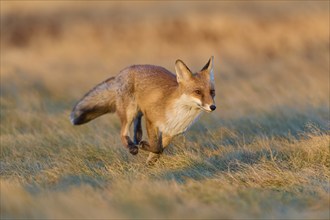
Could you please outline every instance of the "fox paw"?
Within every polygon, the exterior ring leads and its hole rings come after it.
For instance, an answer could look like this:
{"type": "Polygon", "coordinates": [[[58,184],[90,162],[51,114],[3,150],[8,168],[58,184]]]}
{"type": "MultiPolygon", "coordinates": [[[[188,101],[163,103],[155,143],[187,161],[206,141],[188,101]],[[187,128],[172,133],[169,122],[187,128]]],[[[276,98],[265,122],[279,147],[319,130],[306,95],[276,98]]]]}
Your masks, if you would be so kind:
{"type": "Polygon", "coordinates": [[[159,160],[160,156],[160,154],[150,153],[149,154],[149,155],[147,159],[146,164],[147,166],[151,166],[155,165],[155,163],[159,160]]]}
{"type": "Polygon", "coordinates": [[[143,150],[148,150],[150,147],[149,143],[147,141],[141,140],[143,141],[140,141],[138,146],[143,150]]]}
{"type": "Polygon", "coordinates": [[[138,152],[138,147],[134,145],[130,146],[129,147],[129,151],[132,155],[136,155],[138,152]]]}

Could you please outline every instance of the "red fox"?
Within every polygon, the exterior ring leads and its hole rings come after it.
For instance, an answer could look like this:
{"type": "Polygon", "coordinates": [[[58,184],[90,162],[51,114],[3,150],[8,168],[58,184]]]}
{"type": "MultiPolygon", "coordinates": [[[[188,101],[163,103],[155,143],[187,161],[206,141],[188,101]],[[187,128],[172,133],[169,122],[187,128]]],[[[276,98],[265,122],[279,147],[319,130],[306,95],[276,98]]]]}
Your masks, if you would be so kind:
{"type": "Polygon", "coordinates": [[[106,113],[117,113],[120,119],[122,125],[121,130],[121,140],[124,146],[128,148],[130,153],[134,155],[138,153],[139,148],[150,152],[149,156],[147,160],[147,164],[151,164],[155,162],[174,136],[184,132],[193,124],[202,112],[213,112],[216,108],[214,100],[215,94],[213,64],[213,55],[204,67],[198,73],[192,73],[190,69],[181,60],[177,60],[175,64],[176,75],[175,75],[163,67],[150,65],[135,65],[125,68],[116,76],[110,78],[99,84],[87,93],[74,107],[70,117],[73,125],[80,125],[88,122],[106,113]],[[142,140],[142,131],[141,120],[144,115],[147,129],[148,141],[142,140]],[[133,122],[134,124],[134,133],[133,142],[130,136],[129,131],[133,122]]]}

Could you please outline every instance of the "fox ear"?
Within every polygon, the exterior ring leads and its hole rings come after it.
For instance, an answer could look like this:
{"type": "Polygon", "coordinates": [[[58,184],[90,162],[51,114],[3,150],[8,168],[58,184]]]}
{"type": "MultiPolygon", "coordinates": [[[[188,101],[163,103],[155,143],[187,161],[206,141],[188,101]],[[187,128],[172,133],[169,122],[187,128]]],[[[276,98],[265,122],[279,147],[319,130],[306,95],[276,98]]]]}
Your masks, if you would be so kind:
{"type": "Polygon", "coordinates": [[[213,66],[214,58],[212,55],[209,60],[205,66],[203,67],[201,71],[205,71],[206,70],[210,75],[210,80],[213,81],[214,81],[214,77],[213,66]]]}
{"type": "Polygon", "coordinates": [[[190,79],[192,76],[192,74],[189,68],[185,65],[183,61],[179,60],[177,60],[175,64],[175,68],[177,77],[177,81],[178,83],[183,82],[190,79]]]}

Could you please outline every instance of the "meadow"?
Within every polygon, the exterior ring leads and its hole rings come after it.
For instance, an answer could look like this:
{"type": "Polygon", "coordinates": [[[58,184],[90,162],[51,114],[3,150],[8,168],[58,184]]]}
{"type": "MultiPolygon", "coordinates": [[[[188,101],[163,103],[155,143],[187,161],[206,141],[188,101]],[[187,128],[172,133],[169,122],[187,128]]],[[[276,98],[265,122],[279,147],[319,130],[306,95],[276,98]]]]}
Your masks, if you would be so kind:
{"type": "Polygon", "coordinates": [[[231,2],[227,1],[181,2],[128,2],[12,1],[1,1],[1,33],[0,144],[0,219],[32,218],[37,219],[132,219],[136,218],[171,219],[329,219],[330,168],[329,98],[329,1],[271,1],[231,2]],[[195,72],[202,68],[211,55],[215,55],[216,111],[210,114],[203,114],[199,121],[185,134],[177,137],[154,166],[145,166],[147,152],[141,151],[134,157],[120,143],[120,122],[116,115],[105,115],[83,126],[73,126],[68,118],[73,106],[93,86],[132,64],[153,64],[162,66],[173,72],[175,59],[182,59],[195,72]]]}

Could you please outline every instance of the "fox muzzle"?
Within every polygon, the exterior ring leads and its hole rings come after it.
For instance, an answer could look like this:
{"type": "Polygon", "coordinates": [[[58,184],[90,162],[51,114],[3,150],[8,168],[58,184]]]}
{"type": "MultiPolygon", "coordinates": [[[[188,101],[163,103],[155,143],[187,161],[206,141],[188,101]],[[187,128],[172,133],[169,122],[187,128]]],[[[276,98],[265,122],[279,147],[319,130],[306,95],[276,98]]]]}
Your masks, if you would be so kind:
{"type": "Polygon", "coordinates": [[[213,111],[217,108],[216,107],[215,105],[211,105],[210,107],[211,111],[213,111]]]}

